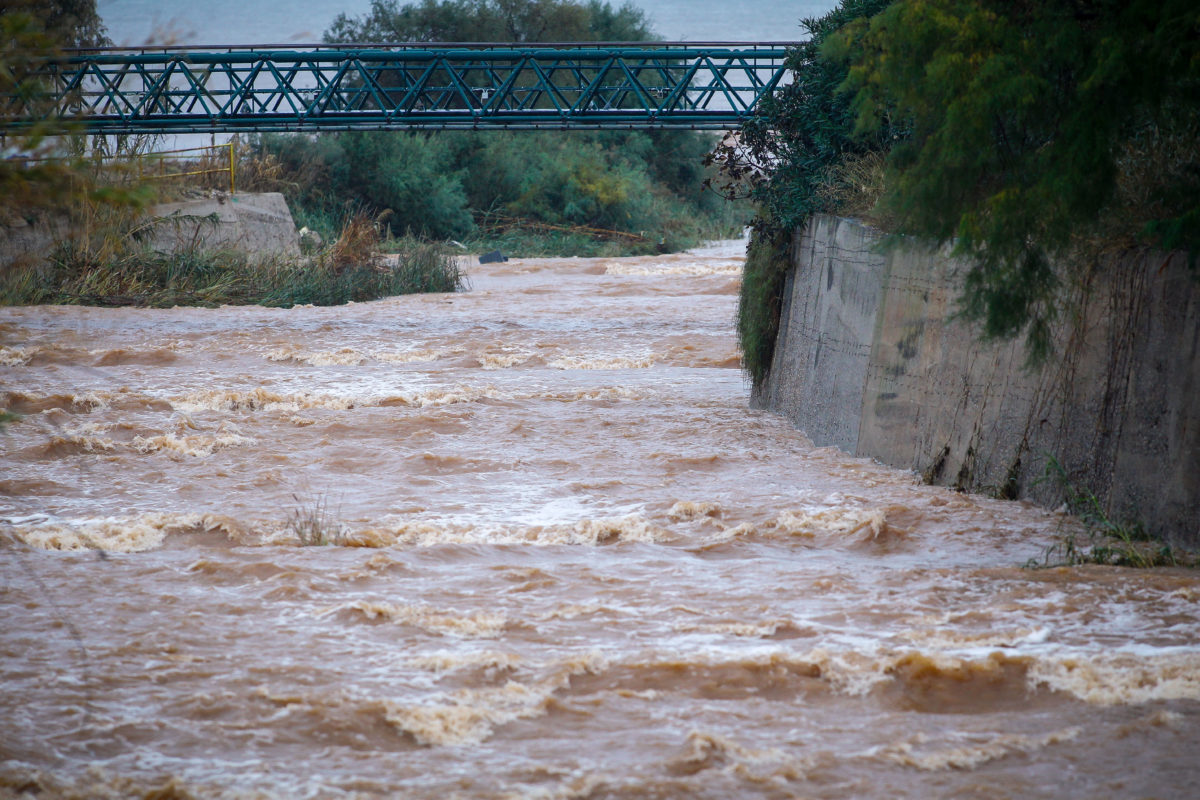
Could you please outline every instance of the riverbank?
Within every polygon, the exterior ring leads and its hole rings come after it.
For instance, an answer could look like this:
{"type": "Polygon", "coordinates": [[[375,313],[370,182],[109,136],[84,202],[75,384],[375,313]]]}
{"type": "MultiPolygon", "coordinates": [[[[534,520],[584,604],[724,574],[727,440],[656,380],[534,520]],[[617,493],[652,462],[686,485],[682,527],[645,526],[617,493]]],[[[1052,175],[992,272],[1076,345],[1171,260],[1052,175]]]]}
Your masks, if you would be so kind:
{"type": "Polygon", "coordinates": [[[394,245],[395,251],[389,258],[372,252],[350,260],[333,250],[306,257],[260,259],[237,250],[201,250],[185,253],[164,254],[148,249],[137,250],[95,265],[86,260],[72,259],[13,270],[0,277],[0,305],[69,305],[169,307],[180,305],[209,306],[252,304],[287,307],[300,304],[335,305],[417,292],[453,292],[462,287],[464,279],[458,257],[445,246],[409,241],[394,245]]]}
{"type": "Polygon", "coordinates": [[[386,241],[387,256],[377,224],[361,215],[348,217],[326,245],[305,243],[305,253],[284,197],[274,193],[204,193],[196,198],[158,205],[144,211],[90,206],[74,218],[12,228],[20,235],[5,239],[0,270],[0,305],[48,304],[165,307],[180,305],[256,304],[279,307],[300,304],[333,305],[416,292],[451,292],[463,287],[461,252],[448,245],[423,242],[408,237],[386,241]]]}

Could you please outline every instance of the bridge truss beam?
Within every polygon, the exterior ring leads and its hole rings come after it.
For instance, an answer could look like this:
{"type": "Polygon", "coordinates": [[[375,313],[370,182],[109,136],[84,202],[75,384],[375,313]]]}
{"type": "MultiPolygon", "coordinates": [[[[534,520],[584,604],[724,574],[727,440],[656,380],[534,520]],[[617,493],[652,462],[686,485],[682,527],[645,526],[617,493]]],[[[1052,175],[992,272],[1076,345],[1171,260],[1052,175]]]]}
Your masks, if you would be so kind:
{"type": "MultiPolygon", "coordinates": [[[[46,70],[54,112],[96,134],[183,133],[406,129],[635,129],[670,128],[724,130],[735,128],[750,116],[758,103],[784,81],[787,44],[592,43],[564,45],[345,45],[279,49],[274,46],[214,48],[105,49],[74,53],[46,70]]],[[[32,122],[32,114],[21,98],[0,96],[0,132],[17,130],[32,122]]]]}

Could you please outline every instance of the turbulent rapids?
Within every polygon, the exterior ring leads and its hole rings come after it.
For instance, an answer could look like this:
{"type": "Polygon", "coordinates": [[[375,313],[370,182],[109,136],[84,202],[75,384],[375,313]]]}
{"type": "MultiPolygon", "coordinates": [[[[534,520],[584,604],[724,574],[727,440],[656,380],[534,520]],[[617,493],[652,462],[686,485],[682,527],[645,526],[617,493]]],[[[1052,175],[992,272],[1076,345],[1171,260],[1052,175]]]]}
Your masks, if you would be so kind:
{"type": "Polygon", "coordinates": [[[1200,576],[1190,570],[1024,569],[1071,521],[1037,508],[921,485],[912,475],[814,446],[779,418],[749,410],[731,328],[743,243],[726,243],[681,255],[627,259],[529,259],[472,268],[472,290],[328,308],[112,309],[45,307],[0,310],[0,405],[22,416],[0,435],[0,797],[162,798],[1083,798],[1188,796],[1200,782],[1200,576]],[[333,546],[300,546],[299,536],[317,529],[333,546]]]}

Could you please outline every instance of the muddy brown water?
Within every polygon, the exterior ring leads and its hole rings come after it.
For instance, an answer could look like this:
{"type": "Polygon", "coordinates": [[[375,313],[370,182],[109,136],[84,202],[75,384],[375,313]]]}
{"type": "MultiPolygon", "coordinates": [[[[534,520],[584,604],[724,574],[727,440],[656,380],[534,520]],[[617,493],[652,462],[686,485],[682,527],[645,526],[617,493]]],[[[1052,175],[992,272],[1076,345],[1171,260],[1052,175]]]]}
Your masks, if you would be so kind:
{"type": "Polygon", "coordinates": [[[544,259],[471,267],[471,291],[324,308],[110,309],[47,307],[0,310],[0,392],[22,419],[0,436],[0,796],[272,798],[1030,798],[1183,797],[1200,795],[1200,576],[1187,570],[1023,569],[1070,522],[1042,509],[920,485],[913,475],[815,446],[778,416],[749,410],[731,328],[742,245],[727,242],[687,254],[635,259],[544,259]],[[297,546],[297,529],[315,522],[344,546],[297,546]]]}

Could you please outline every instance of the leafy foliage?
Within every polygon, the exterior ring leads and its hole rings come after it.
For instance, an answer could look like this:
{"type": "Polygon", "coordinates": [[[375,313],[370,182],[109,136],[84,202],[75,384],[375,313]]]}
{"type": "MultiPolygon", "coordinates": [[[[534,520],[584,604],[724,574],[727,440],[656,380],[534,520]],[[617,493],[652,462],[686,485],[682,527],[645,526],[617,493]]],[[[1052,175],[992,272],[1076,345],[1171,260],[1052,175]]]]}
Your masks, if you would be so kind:
{"type": "Polygon", "coordinates": [[[884,202],[896,216],[899,232],[955,245],[975,263],[966,277],[963,311],[981,322],[986,337],[1011,337],[1026,332],[1034,360],[1048,352],[1050,326],[1060,306],[1059,290],[1071,277],[1063,271],[1088,269],[1091,265],[1069,257],[1080,236],[1111,238],[1131,227],[1151,244],[1189,249],[1194,262],[1200,247],[1200,7],[1190,0],[902,0],[868,20],[859,20],[828,39],[821,54],[850,68],[845,87],[854,92],[855,130],[876,139],[899,116],[910,130],[892,151],[884,202]],[[1131,179],[1138,170],[1152,178],[1130,188],[1131,179]]]}
{"type": "MultiPolygon", "coordinates": [[[[94,46],[108,43],[93,0],[54,0],[46,4],[20,0],[0,6],[0,97],[34,122],[27,128],[0,140],[4,153],[0,161],[0,222],[12,217],[34,218],[41,212],[59,212],[66,205],[99,201],[112,205],[138,207],[149,201],[149,194],[140,187],[102,180],[98,160],[82,158],[83,142],[76,126],[58,117],[44,78],[46,67],[62,56],[64,46],[94,46]]],[[[93,149],[97,157],[103,154],[107,142],[99,141],[93,149]]]]}
{"type": "MultiPolygon", "coordinates": [[[[477,221],[499,217],[550,226],[598,229],[636,234],[630,238],[608,237],[605,247],[620,239],[631,247],[677,249],[739,229],[738,211],[701,186],[707,171],[702,162],[712,143],[711,136],[688,132],[453,132],[445,133],[348,133],[318,136],[264,136],[256,144],[258,162],[279,165],[274,185],[298,205],[297,216],[306,222],[341,219],[347,208],[363,208],[376,215],[390,210],[388,224],[395,235],[407,233],[435,239],[473,239],[481,236],[477,221]]],[[[597,0],[427,0],[402,6],[396,0],[374,0],[369,13],[355,19],[340,15],[324,38],[329,42],[645,40],[652,37],[643,12],[627,3],[619,7],[597,0]]],[[[572,253],[591,251],[585,236],[545,236],[546,242],[572,253]]]]}
{"type": "Polygon", "coordinates": [[[0,92],[0,96],[11,97],[37,120],[33,126],[5,142],[10,152],[27,156],[24,160],[8,158],[0,159],[0,210],[10,213],[25,212],[52,205],[71,191],[71,169],[63,163],[42,160],[54,147],[52,136],[62,132],[63,126],[53,115],[40,71],[60,53],[59,43],[44,27],[36,16],[18,6],[0,12],[0,92]]]}
{"type": "Polygon", "coordinates": [[[742,354],[742,364],[756,387],[761,387],[766,380],[773,358],[781,314],[786,275],[790,265],[790,235],[785,229],[757,229],[749,246],[741,284],[736,318],[738,339],[742,354]]]}
{"type": "Polygon", "coordinates": [[[628,232],[669,249],[689,246],[705,237],[739,229],[737,211],[715,194],[702,191],[702,159],[711,143],[698,135],[629,132],[609,133],[456,132],[452,133],[355,133],[317,136],[264,136],[254,144],[255,162],[275,164],[270,178],[259,182],[258,188],[284,191],[301,221],[327,235],[348,209],[366,209],[376,216],[384,213],[392,234],[463,240],[478,236],[477,219],[499,216],[552,225],[628,232]]]}
{"type": "Polygon", "coordinates": [[[23,6],[34,12],[42,19],[46,30],[66,48],[85,48],[111,46],[112,42],[109,38],[105,27],[97,11],[96,0],[23,0],[16,0],[15,6],[23,6]]]}
{"type": "Polygon", "coordinates": [[[885,122],[870,136],[855,136],[855,119],[850,97],[839,91],[848,74],[847,65],[824,56],[822,45],[843,26],[881,11],[892,0],[846,0],[823,17],[803,19],[801,25],[809,37],[790,52],[787,63],[792,81],[764,100],[754,117],[713,151],[708,161],[721,167],[723,179],[719,189],[730,196],[747,196],[760,206],[755,228],[792,229],[802,225],[814,213],[834,210],[834,201],[824,188],[837,179],[837,169],[846,159],[887,149],[898,132],[885,122]]]}
{"type": "Polygon", "coordinates": [[[642,41],[652,38],[644,13],[628,2],[614,9],[610,3],[593,0],[583,3],[570,0],[428,0],[402,5],[396,0],[372,0],[370,12],[356,19],[339,14],[325,37],[329,42],[497,42],[596,41],[642,41]]]}
{"type": "Polygon", "coordinates": [[[894,233],[954,246],[973,265],[966,275],[960,310],[978,323],[985,338],[1027,337],[1031,360],[1038,361],[1050,351],[1050,333],[1070,291],[1098,264],[1097,255],[1138,245],[1187,250],[1193,267],[1200,256],[1200,6],[1185,0],[848,0],[823,18],[803,22],[812,37],[791,55],[796,80],[764,105],[759,116],[712,154],[725,173],[724,191],[744,194],[760,202],[759,229],[798,227],[816,212],[862,211],[878,191],[883,196],[870,215],[894,233]],[[878,164],[878,154],[887,154],[884,180],[862,182],[863,168],[878,164]]]}

